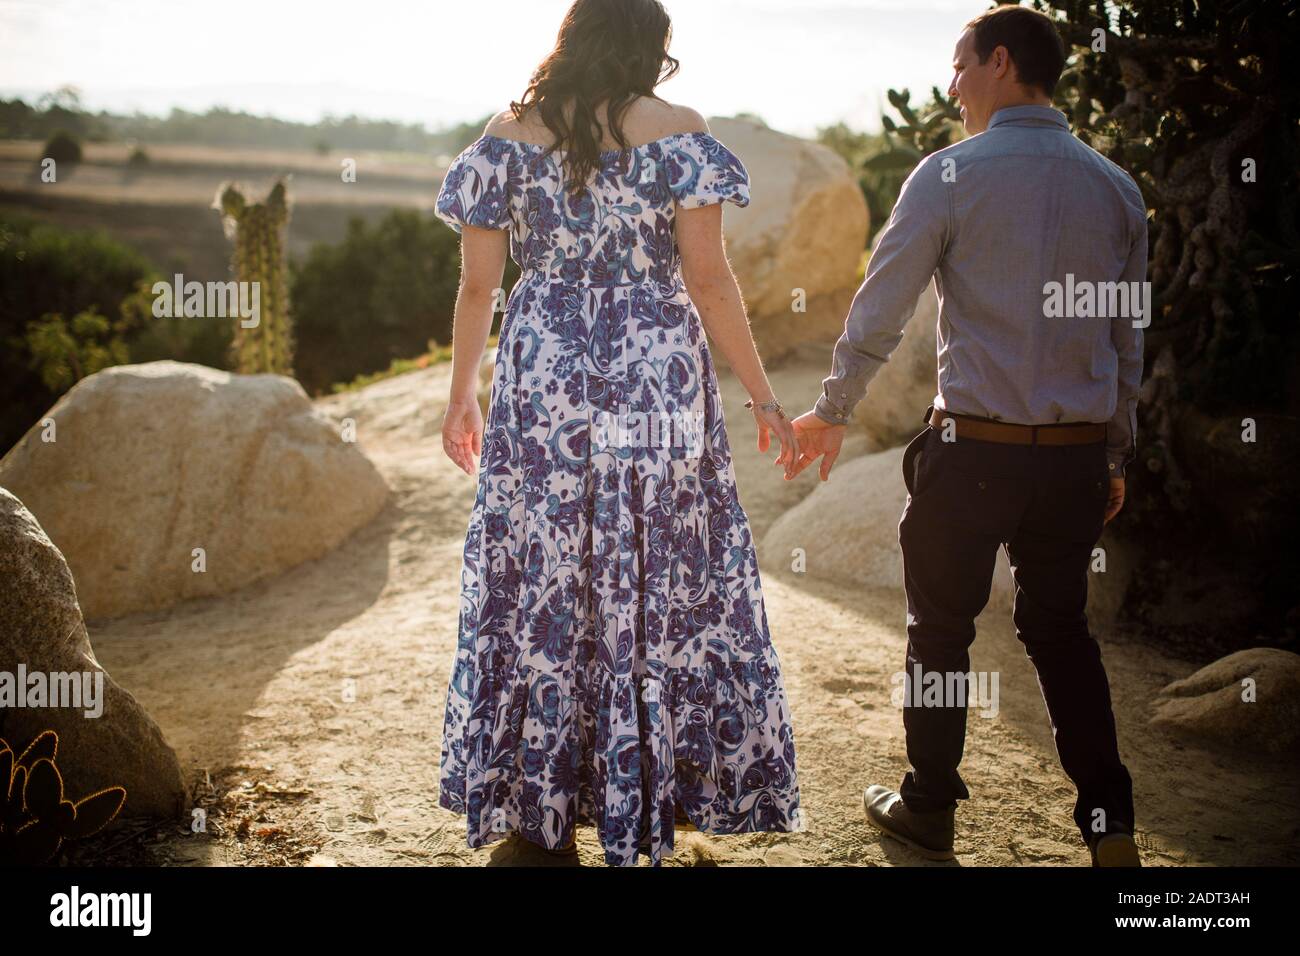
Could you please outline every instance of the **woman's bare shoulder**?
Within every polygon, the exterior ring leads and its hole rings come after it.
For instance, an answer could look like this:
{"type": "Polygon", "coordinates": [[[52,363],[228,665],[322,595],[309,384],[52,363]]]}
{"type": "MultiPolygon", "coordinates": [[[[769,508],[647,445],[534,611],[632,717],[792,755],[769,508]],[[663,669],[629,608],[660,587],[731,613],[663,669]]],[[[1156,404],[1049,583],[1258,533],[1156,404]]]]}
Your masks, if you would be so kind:
{"type": "Polygon", "coordinates": [[[639,113],[638,117],[652,135],[645,138],[660,138],[678,133],[699,132],[709,132],[707,123],[702,115],[691,107],[649,97],[643,97],[634,104],[639,113]]]}
{"type": "Polygon", "coordinates": [[[489,120],[484,130],[484,134],[506,137],[518,132],[520,124],[510,109],[506,109],[492,116],[489,120]]]}
{"type": "MultiPolygon", "coordinates": [[[[707,122],[698,111],[690,107],[649,97],[641,97],[632,103],[623,119],[624,135],[634,142],[648,142],[679,133],[709,132],[707,122]]],[[[533,142],[548,141],[551,135],[534,111],[527,111],[522,118],[516,118],[512,110],[506,109],[492,116],[484,129],[484,134],[533,142]]]]}

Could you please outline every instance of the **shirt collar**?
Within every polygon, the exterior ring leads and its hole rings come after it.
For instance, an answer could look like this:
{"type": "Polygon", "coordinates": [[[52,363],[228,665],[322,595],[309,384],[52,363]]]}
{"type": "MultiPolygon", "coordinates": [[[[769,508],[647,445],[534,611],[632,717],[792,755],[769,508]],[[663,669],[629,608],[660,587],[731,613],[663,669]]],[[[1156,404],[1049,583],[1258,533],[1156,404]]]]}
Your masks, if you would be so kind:
{"type": "Polygon", "coordinates": [[[1056,126],[1069,133],[1069,125],[1064,113],[1053,107],[1033,105],[1021,105],[1019,106],[1007,107],[994,111],[986,128],[991,129],[1001,124],[1024,126],[1056,126]]]}

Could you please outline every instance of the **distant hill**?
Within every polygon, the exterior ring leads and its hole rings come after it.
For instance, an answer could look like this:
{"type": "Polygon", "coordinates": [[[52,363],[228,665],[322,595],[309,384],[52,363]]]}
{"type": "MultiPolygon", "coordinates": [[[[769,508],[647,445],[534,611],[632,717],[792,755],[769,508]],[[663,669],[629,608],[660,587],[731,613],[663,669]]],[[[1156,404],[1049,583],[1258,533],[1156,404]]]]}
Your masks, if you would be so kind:
{"type": "Polygon", "coordinates": [[[57,130],[63,129],[88,142],[136,141],[147,144],[182,143],[222,146],[253,146],[267,148],[317,150],[372,150],[455,155],[479,136],[489,117],[433,132],[420,125],[348,116],[340,118],[330,117],[312,125],[216,107],[200,114],[174,108],[166,117],[141,114],[121,115],[103,111],[95,113],[82,109],[76,95],[62,91],[42,97],[34,107],[21,99],[0,100],[0,139],[45,139],[57,130]]]}

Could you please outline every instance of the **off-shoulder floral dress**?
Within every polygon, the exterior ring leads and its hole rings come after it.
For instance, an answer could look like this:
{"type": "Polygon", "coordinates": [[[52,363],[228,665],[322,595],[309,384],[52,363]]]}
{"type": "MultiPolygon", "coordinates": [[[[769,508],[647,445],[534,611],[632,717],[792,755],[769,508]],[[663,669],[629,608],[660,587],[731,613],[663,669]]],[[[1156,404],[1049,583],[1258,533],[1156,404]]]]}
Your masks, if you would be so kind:
{"type": "Polygon", "coordinates": [[[715,373],[700,320],[683,284],[674,230],[675,210],[728,201],[749,204],[749,176],[740,160],[708,132],[684,132],[601,156],[600,169],[576,197],[562,189],[561,155],[538,145],[486,134],[455,158],[440,188],[435,211],[450,225],[509,230],[511,255],[523,270],[502,316],[478,478],[463,554],[458,646],[449,683],[440,766],[440,806],[467,815],[468,846],[480,847],[514,832],[549,849],[565,845],[577,824],[594,825],[609,864],[634,864],[642,852],[655,864],[672,851],[677,807],[704,833],[801,830],[793,732],[777,654],[771,645],[752,533],[739,499],[715,373]]]}

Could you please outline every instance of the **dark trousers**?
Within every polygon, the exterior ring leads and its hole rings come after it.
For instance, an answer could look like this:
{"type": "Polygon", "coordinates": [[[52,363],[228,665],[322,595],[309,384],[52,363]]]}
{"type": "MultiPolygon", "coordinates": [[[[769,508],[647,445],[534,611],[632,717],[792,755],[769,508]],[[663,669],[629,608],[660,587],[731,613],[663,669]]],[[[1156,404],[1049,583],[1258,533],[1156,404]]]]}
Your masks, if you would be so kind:
{"type": "MultiPolygon", "coordinates": [[[[1133,828],[1132,780],[1119,755],[1108,684],[1097,643],[1089,632],[1085,611],[1091,553],[1101,534],[1109,485],[1104,442],[1071,446],[1015,445],[960,438],[945,443],[942,430],[929,426],[907,446],[902,464],[909,497],[899,528],[908,612],[907,674],[938,672],[944,675],[970,672],[969,648],[975,637],[974,619],[988,603],[998,546],[1006,547],[1015,583],[1014,624],[1036,670],[1062,765],[1079,792],[1073,815],[1085,843],[1100,829],[1133,828]]],[[[964,749],[966,706],[923,706],[919,692],[904,700],[903,714],[910,769],[899,788],[906,807],[919,811],[945,809],[970,796],[957,768],[964,749]]]]}

